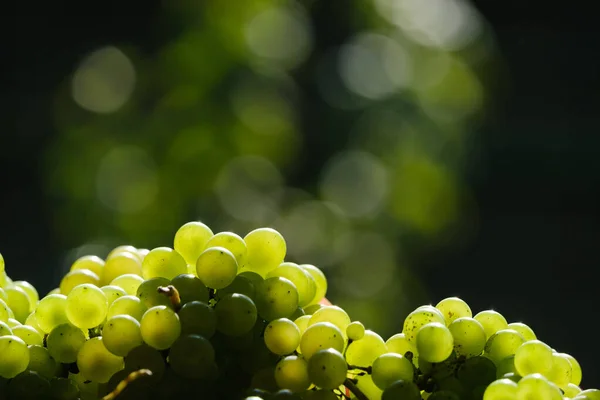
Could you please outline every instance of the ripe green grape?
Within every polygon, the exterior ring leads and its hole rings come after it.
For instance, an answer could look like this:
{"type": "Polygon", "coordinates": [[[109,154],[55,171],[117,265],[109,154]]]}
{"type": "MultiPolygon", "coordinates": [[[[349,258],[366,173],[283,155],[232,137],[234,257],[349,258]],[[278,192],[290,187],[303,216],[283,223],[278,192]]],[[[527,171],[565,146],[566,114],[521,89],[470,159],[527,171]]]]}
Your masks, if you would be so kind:
{"type": "Polygon", "coordinates": [[[421,396],[420,391],[417,385],[411,381],[397,380],[387,387],[383,392],[381,396],[381,400],[395,400],[399,399],[408,400],[421,400],[421,396]]]}
{"type": "Polygon", "coordinates": [[[252,271],[264,276],[283,262],[285,257],[287,248],[285,240],[281,234],[275,230],[270,228],[259,228],[248,233],[244,238],[247,248],[247,259],[243,269],[252,271]]]}
{"type": "Polygon", "coordinates": [[[515,356],[511,355],[503,359],[496,363],[497,370],[496,377],[499,379],[505,375],[505,374],[512,373],[518,374],[518,373],[514,364],[514,360],[515,356]]]}
{"type": "Polygon", "coordinates": [[[404,322],[402,334],[403,332],[409,342],[414,343],[416,342],[416,335],[418,330],[425,325],[432,322],[438,322],[444,324],[446,323],[445,319],[439,310],[431,306],[423,306],[418,308],[407,316],[404,322]]]}
{"type": "Polygon", "coordinates": [[[114,255],[107,257],[104,267],[100,276],[100,285],[108,285],[117,277],[121,275],[128,274],[142,275],[142,264],[139,256],[135,253],[127,251],[123,251],[114,254],[114,255]]]}
{"type": "Polygon", "coordinates": [[[143,340],[149,345],[159,350],[168,349],[180,335],[181,331],[181,325],[178,315],[171,309],[165,306],[156,306],[147,310],[144,314],[141,320],[141,332],[143,340]]]}
{"type": "Polygon", "coordinates": [[[319,322],[329,322],[335,324],[344,334],[346,331],[346,329],[351,322],[351,320],[347,313],[341,308],[337,306],[324,306],[315,312],[311,317],[308,324],[309,326],[319,322]]]}
{"type": "Polygon", "coordinates": [[[511,329],[504,329],[498,331],[488,339],[485,348],[485,352],[486,356],[496,363],[509,356],[513,356],[517,350],[525,341],[522,335],[516,331],[511,329]]]}
{"type": "Polygon", "coordinates": [[[474,318],[483,326],[487,338],[491,337],[496,332],[503,329],[507,329],[508,324],[505,318],[499,313],[493,310],[487,310],[479,312],[474,318]]]}
{"type": "MultiPolygon", "coordinates": [[[[328,322],[321,322],[310,326],[305,330],[301,337],[300,345],[301,353],[306,360],[310,359],[314,353],[322,349],[332,348],[340,352],[344,350],[345,342],[343,334],[336,325],[328,322]]],[[[360,340],[352,343],[360,343],[360,340]]]]}
{"type": "Polygon", "coordinates": [[[564,389],[564,393],[565,397],[567,397],[572,398],[576,396],[581,392],[581,388],[573,383],[569,383],[564,389]]]}
{"type": "Polygon", "coordinates": [[[53,358],[57,361],[63,363],[71,363],[76,361],[78,352],[86,341],[85,333],[79,328],[73,325],[66,323],[58,326],[53,329],[48,336],[46,341],[48,350],[53,358]]]}
{"type": "Polygon", "coordinates": [[[568,354],[564,353],[560,353],[569,360],[571,364],[572,368],[571,382],[575,385],[579,385],[581,383],[582,375],[582,370],[580,365],[576,359],[572,356],[568,354]]]}
{"type": "Polygon", "coordinates": [[[388,352],[387,346],[382,338],[376,333],[370,330],[366,330],[362,339],[355,341],[348,345],[345,353],[348,363],[355,366],[364,367],[371,366],[375,359],[381,355],[388,352]]]}
{"type": "Polygon", "coordinates": [[[267,347],[273,353],[281,356],[291,354],[300,344],[301,333],[297,325],[289,319],[281,318],[270,322],[265,329],[264,334],[264,340],[267,347]]]}
{"type": "Polygon", "coordinates": [[[167,247],[159,247],[152,250],[147,254],[142,263],[142,277],[147,280],[152,278],[161,277],[168,279],[172,279],[179,275],[187,273],[187,264],[183,257],[176,251],[167,247]]]}
{"type": "Polygon", "coordinates": [[[70,322],[74,325],[82,329],[89,329],[100,325],[104,320],[106,316],[108,308],[108,302],[106,296],[102,290],[95,286],[90,284],[84,284],[74,287],[67,297],[65,311],[70,322]]]}
{"type": "Polygon", "coordinates": [[[232,283],[236,276],[238,271],[238,265],[236,259],[230,251],[221,247],[208,248],[201,253],[196,262],[196,273],[198,277],[207,287],[215,289],[221,289],[226,287],[232,283]]]}
{"type": "Polygon", "coordinates": [[[247,253],[247,247],[245,242],[243,238],[236,234],[232,232],[219,232],[210,238],[206,244],[205,248],[216,247],[221,247],[225,248],[231,252],[234,256],[240,268],[245,264],[247,253]]]}
{"type": "Polygon", "coordinates": [[[472,317],[472,313],[471,309],[467,303],[463,300],[457,297],[450,297],[442,300],[435,306],[443,315],[446,321],[446,325],[450,325],[452,322],[458,318],[465,317],[472,317]]]}
{"type": "Polygon", "coordinates": [[[169,353],[169,364],[178,375],[189,378],[203,378],[210,374],[211,369],[215,360],[215,353],[212,344],[205,338],[199,335],[190,334],[182,336],[173,343],[169,353]]]}
{"type": "Polygon", "coordinates": [[[157,291],[158,287],[165,287],[170,285],[170,280],[162,277],[158,277],[156,278],[152,278],[145,281],[139,286],[136,295],[148,309],[155,306],[162,305],[172,307],[171,302],[168,297],[162,294],[157,291]]]}
{"type": "Polygon", "coordinates": [[[6,303],[11,310],[14,314],[14,318],[20,322],[24,322],[29,314],[33,309],[28,296],[26,292],[20,287],[16,286],[12,286],[4,289],[7,297],[6,303]]]}
{"type": "Polygon", "coordinates": [[[80,398],[80,394],[79,389],[77,385],[73,380],[66,378],[59,377],[55,377],[50,380],[50,387],[49,392],[52,399],[63,400],[77,400],[80,398]]]}
{"type": "MultiPolygon", "coordinates": [[[[552,367],[546,375],[547,379],[556,384],[560,388],[564,390],[568,385],[571,381],[572,375],[572,366],[570,360],[561,353],[552,353],[552,367]]],[[[13,333],[15,330],[13,328],[13,333]]]]}
{"type": "Polygon", "coordinates": [[[0,321],[0,336],[12,335],[12,329],[10,328],[6,322],[4,322],[0,321]]]}
{"type": "Polygon", "coordinates": [[[510,400],[515,399],[517,391],[517,384],[509,379],[498,379],[487,386],[486,391],[485,389],[483,400],[510,400]]]}
{"type": "Polygon", "coordinates": [[[583,396],[587,399],[592,400],[599,400],[600,398],[600,390],[596,389],[587,389],[579,393],[577,397],[583,396]]]}
{"type": "Polygon", "coordinates": [[[134,274],[125,274],[117,277],[112,281],[111,281],[110,285],[121,287],[129,295],[135,295],[139,286],[145,281],[141,276],[134,274]]]}
{"type": "Polygon", "coordinates": [[[0,321],[5,322],[10,318],[10,310],[8,306],[4,300],[0,299],[0,321]]]}
{"type": "Polygon", "coordinates": [[[124,357],[134,348],[142,344],[143,342],[141,334],[140,323],[134,318],[128,315],[118,315],[106,320],[102,330],[102,340],[107,350],[118,356],[124,357]]]}
{"type": "Polygon", "coordinates": [[[215,306],[215,310],[217,318],[217,330],[229,336],[240,336],[248,332],[253,328],[257,318],[257,310],[253,301],[248,297],[242,294],[234,293],[223,297],[215,306]]]}
{"type": "Polygon", "coordinates": [[[35,287],[28,282],[26,281],[14,281],[13,283],[14,285],[19,287],[27,294],[29,301],[30,305],[30,309],[29,312],[33,311],[33,310],[35,306],[39,300],[39,295],[35,287]]]}
{"type": "Polygon", "coordinates": [[[535,373],[523,377],[517,385],[517,391],[515,399],[518,400],[562,400],[562,396],[560,390],[542,375],[537,373],[535,373]]]}
{"type": "Polygon", "coordinates": [[[129,295],[127,295],[115,300],[112,304],[108,309],[107,313],[106,318],[109,319],[119,315],[129,315],[140,322],[143,315],[147,309],[138,297],[129,295]]]}
{"type": "Polygon", "coordinates": [[[77,365],[82,375],[88,379],[100,383],[104,383],[108,382],[111,376],[118,371],[124,368],[123,358],[113,354],[106,349],[101,337],[94,337],[85,342],[77,355],[77,365]]]}
{"type": "Polygon", "coordinates": [[[316,294],[316,284],[314,279],[311,274],[310,274],[295,263],[288,262],[284,262],[274,269],[267,273],[266,278],[277,277],[281,277],[290,280],[296,287],[299,296],[298,305],[301,307],[308,305],[314,298],[316,294]]]}
{"type": "Polygon", "coordinates": [[[41,375],[49,379],[55,376],[58,370],[59,365],[53,357],[50,354],[47,348],[40,345],[28,345],[29,353],[29,361],[27,369],[38,372],[41,375]]]}
{"type": "Polygon", "coordinates": [[[3,257],[1,253],[0,254],[0,274],[4,273],[5,271],[5,262],[3,257]]]}
{"type": "Polygon", "coordinates": [[[537,339],[537,338],[533,330],[527,325],[523,323],[519,322],[512,322],[514,323],[509,323],[507,327],[508,329],[512,329],[516,331],[522,335],[525,341],[533,340],[537,339]]]}
{"type": "Polygon", "coordinates": [[[160,352],[146,344],[143,344],[133,349],[132,349],[124,359],[125,367],[125,371],[130,372],[137,371],[141,369],[147,369],[152,371],[152,376],[149,377],[149,380],[155,383],[160,382],[166,370],[166,366],[165,361],[160,352]]]}
{"type": "Polygon", "coordinates": [[[0,300],[1,300],[5,302],[7,301],[7,297],[5,292],[1,285],[0,286],[0,300]]]}
{"type": "Polygon", "coordinates": [[[412,381],[414,377],[414,369],[412,363],[405,357],[396,353],[385,353],[374,360],[372,367],[372,378],[374,383],[382,390],[384,390],[397,380],[412,381]]]}
{"type": "Polygon", "coordinates": [[[312,276],[315,282],[315,295],[309,304],[318,304],[325,296],[327,292],[328,286],[326,278],[323,272],[319,268],[309,264],[301,264],[300,267],[302,268],[312,276]]]}
{"type": "Polygon", "coordinates": [[[345,381],[347,373],[347,364],[342,354],[334,348],[327,348],[327,349],[316,351],[308,361],[308,373],[311,381],[317,386],[323,389],[329,389],[331,390],[339,387],[345,381]]]}
{"type": "Polygon", "coordinates": [[[179,228],[174,237],[174,247],[177,252],[183,256],[187,264],[195,265],[199,256],[204,250],[208,241],[213,235],[212,230],[206,225],[198,221],[194,221],[185,224],[179,228]]]}
{"type": "Polygon", "coordinates": [[[123,288],[117,286],[111,285],[107,285],[100,288],[104,293],[107,299],[109,309],[113,302],[122,297],[127,295],[127,294],[123,288]]]}
{"type": "Polygon", "coordinates": [[[467,359],[464,363],[460,365],[456,374],[457,381],[465,388],[472,389],[479,387],[485,387],[495,380],[496,380],[496,368],[493,362],[489,359],[483,356],[478,356],[467,359]]]}
{"type": "Polygon", "coordinates": [[[199,301],[185,303],[178,313],[181,324],[181,330],[182,334],[197,334],[209,339],[214,335],[217,327],[217,318],[215,310],[207,304],[199,301]]]}
{"type": "MultiPolygon", "coordinates": [[[[51,294],[40,300],[35,311],[36,319],[40,328],[46,333],[50,333],[56,326],[69,322],[66,313],[67,296],[60,294],[51,294]]],[[[2,304],[0,301],[0,315],[2,311],[2,304]]]]}
{"type": "Polygon", "coordinates": [[[209,301],[209,290],[199,278],[192,274],[181,274],[172,279],[170,284],[176,288],[179,294],[182,305],[183,304],[193,301],[200,301],[206,303],[209,301]]]}
{"type": "Polygon", "coordinates": [[[388,352],[391,352],[406,356],[408,352],[412,353],[413,358],[412,359],[413,364],[418,367],[419,366],[418,359],[418,353],[415,345],[408,341],[403,333],[399,333],[390,337],[385,343],[387,347],[388,352]]]}
{"type": "Polygon", "coordinates": [[[30,314],[25,321],[25,325],[32,327],[35,329],[42,335],[44,334],[44,331],[40,328],[36,318],[35,309],[34,312],[30,313],[30,314]]]}
{"type": "Polygon", "coordinates": [[[50,389],[50,385],[48,379],[33,371],[24,371],[11,380],[8,386],[8,394],[10,398],[17,399],[31,400],[36,399],[43,399],[50,389]]]}
{"type": "Polygon", "coordinates": [[[346,334],[349,340],[360,340],[363,336],[364,338],[365,329],[364,325],[360,322],[358,321],[354,321],[347,325],[346,330],[346,334]]]}
{"type": "Polygon", "coordinates": [[[137,248],[131,245],[119,245],[111,250],[107,256],[106,258],[107,260],[112,258],[122,253],[129,253],[133,255],[137,258],[139,259],[139,255],[137,253],[137,248]]]}
{"type": "Polygon", "coordinates": [[[458,355],[462,355],[468,357],[472,357],[482,353],[486,344],[486,335],[483,327],[475,318],[463,317],[457,319],[451,323],[448,327],[453,337],[454,343],[454,349],[458,355]]]}
{"type": "Polygon", "coordinates": [[[100,282],[100,277],[91,270],[83,269],[79,269],[68,272],[63,278],[60,283],[59,289],[61,294],[68,295],[73,288],[78,285],[87,283],[99,286],[100,282]]]}
{"type": "Polygon", "coordinates": [[[538,340],[532,340],[524,343],[516,350],[514,362],[515,367],[521,376],[537,373],[545,375],[551,370],[553,362],[552,351],[550,347],[544,343],[538,340]]]}
{"type": "Polygon", "coordinates": [[[368,399],[381,399],[382,397],[383,391],[376,386],[373,382],[371,375],[367,374],[362,376],[356,376],[355,378],[357,382],[356,386],[366,395],[368,399]]]}
{"type": "Polygon", "coordinates": [[[308,373],[308,362],[302,357],[292,355],[284,358],[278,362],[275,368],[274,378],[278,386],[283,389],[288,389],[294,392],[299,393],[308,389],[312,383],[308,373]]]}
{"type": "Polygon", "coordinates": [[[13,328],[17,326],[23,325],[20,322],[13,318],[9,318],[7,321],[8,326],[12,329],[13,328]]]}
{"type": "MultiPolygon", "coordinates": [[[[232,283],[226,287],[222,289],[218,290],[216,294],[219,299],[229,294],[237,293],[245,295],[254,301],[256,298],[256,290],[254,282],[244,274],[248,273],[237,274],[232,283]]],[[[260,280],[258,282],[262,281],[262,277],[259,276],[260,280]]]]}
{"type": "Polygon", "coordinates": [[[265,280],[258,285],[256,297],[256,304],[259,316],[268,321],[280,318],[288,318],[295,312],[298,306],[298,293],[293,283],[286,278],[274,277],[265,280]]]}
{"type": "Polygon", "coordinates": [[[89,270],[96,274],[98,277],[102,276],[102,271],[106,262],[99,257],[92,255],[87,255],[79,258],[70,266],[70,271],[79,270],[89,270]]]}
{"type": "Polygon", "coordinates": [[[416,334],[416,346],[419,357],[422,360],[433,363],[438,363],[447,359],[453,351],[454,345],[453,337],[450,331],[444,324],[437,322],[432,322],[421,327],[416,334]]]}
{"type": "Polygon", "coordinates": [[[0,359],[0,377],[10,379],[25,371],[29,362],[29,351],[24,341],[18,337],[10,335],[0,337],[0,353],[2,356],[0,359]]]}
{"type": "Polygon", "coordinates": [[[43,338],[41,334],[34,328],[26,325],[23,325],[12,328],[13,335],[18,337],[22,339],[27,345],[43,345],[43,338]]]}

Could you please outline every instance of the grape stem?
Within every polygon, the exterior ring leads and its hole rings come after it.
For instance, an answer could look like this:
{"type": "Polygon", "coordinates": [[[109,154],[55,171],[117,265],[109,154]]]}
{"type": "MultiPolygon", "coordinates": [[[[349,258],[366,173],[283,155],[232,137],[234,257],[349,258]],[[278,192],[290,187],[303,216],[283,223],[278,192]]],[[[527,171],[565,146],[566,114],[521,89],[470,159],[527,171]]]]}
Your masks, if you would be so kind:
{"type": "Polygon", "coordinates": [[[348,365],[348,369],[351,370],[358,370],[366,372],[367,374],[371,374],[372,372],[372,368],[371,366],[367,367],[364,367],[352,365],[348,365]]]}
{"type": "Polygon", "coordinates": [[[169,297],[170,300],[175,309],[175,311],[178,311],[181,307],[181,301],[179,293],[177,289],[172,285],[169,285],[165,287],[164,286],[160,286],[157,288],[157,292],[169,297]]]}
{"type": "Polygon", "coordinates": [[[136,371],[131,372],[128,376],[119,383],[113,391],[102,398],[102,400],[112,400],[116,398],[130,383],[141,377],[146,376],[151,376],[152,372],[147,369],[141,369],[136,371]]]}
{"type": "Polygon", "coordinates": [[[350,378],[347,378],[344,382],[344,386],[354,394],[358,400],[369,400],[367,396],[362,392],[350,378]]]}

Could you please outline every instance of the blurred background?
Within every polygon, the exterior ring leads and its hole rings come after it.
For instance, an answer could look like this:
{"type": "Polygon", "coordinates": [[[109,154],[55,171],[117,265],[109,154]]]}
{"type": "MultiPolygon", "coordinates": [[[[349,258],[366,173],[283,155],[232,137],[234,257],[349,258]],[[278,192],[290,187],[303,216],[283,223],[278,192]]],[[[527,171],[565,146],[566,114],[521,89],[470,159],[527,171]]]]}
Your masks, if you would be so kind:
{"type": "Polygon", "coordinates": [[[120,243],[149,248],[171,244],[176,229],[185,222],[200,219],[216,231],[230,230],[242,235],[261,225],[279,229],[288,241],[288,260],[320,266],[331,280],[328,297],[385,338],[401,330],[404,317],[417,306],[457,294],[468,302],[475,312],[494,307],[512,321],[522,320],[532,326],[541,340],[580,359],[584,372],[583,387],[598,386],[597,312],[600,227],[596,210],[600,200],[598,33],[592,12],[542,2],[437,0],[284,0],[129,2],[106,0],[94,6],[69,0],[36,5],[21,3],[7,10],[2,61],[4,84],[0,90],[0,247],[12,279],[28,279],[43,295],[56,286],[75,258],[87,254],[103,255],[120,243]]]}

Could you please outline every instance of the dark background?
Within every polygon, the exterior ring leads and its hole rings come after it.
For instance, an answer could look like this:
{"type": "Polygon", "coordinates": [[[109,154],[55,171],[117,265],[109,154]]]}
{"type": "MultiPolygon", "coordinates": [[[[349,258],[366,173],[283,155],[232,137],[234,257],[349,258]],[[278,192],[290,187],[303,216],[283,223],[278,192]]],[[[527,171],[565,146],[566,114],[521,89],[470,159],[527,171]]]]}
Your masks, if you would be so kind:
{"type": "MultiPolygon", "coordinates": [[[[423,248],[413,257],[413,267],[430,288],[435,300],[455,293],[469,300],[474,309],[496,307],[509,319],[522,320],[534,327],[540,339],[579,358],[584,371],[584,387],[598,386],[598,323],[600,227],[597,212],[600,196],[599,76],[600,66],[600,36],[593,11],[569,3],[476,1],[476,5],[491,25],[504,61],[502,78],[495,87],[493,107],[481,129],[478,149],[470,156],[471,171],[468,180],[478,205],[479,228],[471,243],[459,249],[423,248]]],[[[165,39],[157,31],[159,3],[144,3],[142,13],[138,3],[112,0],[97,3],[98,10],[83,2],[59,1],[43,4],[21,3],[4,15],[0,99],[0,249],[13,265],[29,265],[38,267],[35,275],[12,273],[19,278],[27,278],[44,292],[54,286],[43,269],[56,264],[63,251],[55,242],[42,183],[41,156],[54,135],[52,105],[55,88],[64,80],[85,51],[109,41],[131,41],[149,52],[165,39]]],[[[321,36],[331,29],[334,38],[340,26],[328,25],[326,10],[319,20],[321,36]]],[[[310,181],[310,168],[305,175],[294,179],[310,181]]],[[[319,137],[308,138],[318,143],[319,137]]]]}

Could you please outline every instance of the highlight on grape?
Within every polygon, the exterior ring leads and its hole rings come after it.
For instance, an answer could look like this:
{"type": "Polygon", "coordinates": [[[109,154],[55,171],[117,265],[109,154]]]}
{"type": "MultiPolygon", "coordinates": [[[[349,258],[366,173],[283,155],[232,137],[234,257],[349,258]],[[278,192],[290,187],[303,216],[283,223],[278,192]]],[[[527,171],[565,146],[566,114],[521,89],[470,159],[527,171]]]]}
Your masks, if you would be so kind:
{"type": "Polygon", "coordinates": [[[434,305],[421,305],[406,317],[402,331],[385,340],[326,299],[327,281],[319,267],[286,261],[286,241],[279,232],[270,228],[259,228],[242,237],[232,232],[215,233],[202,222],[189,222],[175,233],[173,247],[160,247],[150,250],[124,245],[113,249],[105,259],[90,254],[76,260],[56,288],[40,300],[37,290],[26,281],[11,281],[5,270],[5,261],[0,254],[0,399],[94,400],[157,399],[220,399],[273,400],[279,399],[438,400],[600,400],[600,390],[580,388],[582,369],[574,357],[557,351],[538,339],[532,329],[522,322],[508,322],[498,311],[486,310],[474,314],[468,304],[458,297],[449,297],[434,305]]]}

